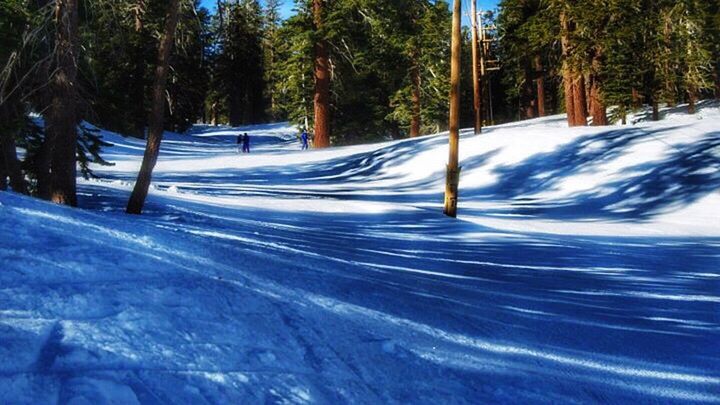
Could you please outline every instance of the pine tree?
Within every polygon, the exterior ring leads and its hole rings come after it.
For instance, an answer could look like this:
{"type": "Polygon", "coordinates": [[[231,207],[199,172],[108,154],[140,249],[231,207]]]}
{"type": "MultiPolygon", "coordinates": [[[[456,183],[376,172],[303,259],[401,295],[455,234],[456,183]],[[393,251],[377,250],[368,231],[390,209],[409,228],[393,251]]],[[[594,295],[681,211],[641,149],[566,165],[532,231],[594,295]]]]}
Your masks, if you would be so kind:
{"type": "Polygon", "coordinates": [[[236,3],[222,4],[222,25],[218,25],[218,29],[222,27],[218,34],[217,54],[214,58],[211,87],[213,95],[211,105],[216,104],[221,113],[226,116],[231,126],[263,122],[265,118],[265,105],[264,101],[265,83],[262,23],[263,25],[262,11],[257,0],[243,0],[236,3]]]}

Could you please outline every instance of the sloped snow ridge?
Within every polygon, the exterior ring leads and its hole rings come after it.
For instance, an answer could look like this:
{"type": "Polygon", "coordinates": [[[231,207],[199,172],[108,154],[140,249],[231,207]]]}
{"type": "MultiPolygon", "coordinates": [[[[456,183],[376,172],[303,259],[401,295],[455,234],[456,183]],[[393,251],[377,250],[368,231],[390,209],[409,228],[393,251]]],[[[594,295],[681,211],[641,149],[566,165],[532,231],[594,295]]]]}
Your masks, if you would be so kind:
{"type": "Polygon", "coordinates": [[[0,403],[330,403],[720,403],[720,106],[706,102],[695,116],[668,109],[662,122],[648,122],[636,115],[633,125],[567,129],[561,116],[486,128],[481,136],[465,131],[460,144],[462,171],[458,220],[441,216],[447,134],[369,145],[301,152],[296,129],[282,123],[243,128],[196,126],[189,135],[166,134],[144,216],[133,218],[122,213],[142,158],[144,142],[105,132],[104,138],[115,145],[103,155],[116,166],[96,168],[98,179],[80,181],[80,209],[72,209],[9,193],[0,193],[0,403]],[[236,136],[243,131],[250,133],[252,154],[237,154],[236,136]]]}

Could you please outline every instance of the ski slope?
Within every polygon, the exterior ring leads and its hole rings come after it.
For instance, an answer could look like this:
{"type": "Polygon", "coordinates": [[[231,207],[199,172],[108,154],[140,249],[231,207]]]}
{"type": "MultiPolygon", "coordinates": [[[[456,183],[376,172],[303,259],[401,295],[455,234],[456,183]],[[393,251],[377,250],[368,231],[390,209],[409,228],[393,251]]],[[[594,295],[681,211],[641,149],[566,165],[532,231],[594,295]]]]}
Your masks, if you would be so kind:
{"type": "Polygon", "coordinates": [[[9,193],[0,194],[0,403],[578,403],[720,403],[720,109],[707,102],[695,117],[669,109],[663,122],[651,123],[638,116],[632,126],[568,129],[560,116],[488,128],[478,137],[465,132],[460,143],[462,171],[458,220],[441,216],[447,134],[402,141],[302,152],[294,129],[280,123],[246,128],[196,127],[190,135],[166,134],[144,216],[133,218],[122,213],[142,158],[143,142],[105,133],[114,146],[103,155],[116,166],[97,168],[98,179],[80,180],[80,209],[66,208],[9,193]],[[235,139],[239,130],[251,133],[253,154],[239,156],[235,139]]]}

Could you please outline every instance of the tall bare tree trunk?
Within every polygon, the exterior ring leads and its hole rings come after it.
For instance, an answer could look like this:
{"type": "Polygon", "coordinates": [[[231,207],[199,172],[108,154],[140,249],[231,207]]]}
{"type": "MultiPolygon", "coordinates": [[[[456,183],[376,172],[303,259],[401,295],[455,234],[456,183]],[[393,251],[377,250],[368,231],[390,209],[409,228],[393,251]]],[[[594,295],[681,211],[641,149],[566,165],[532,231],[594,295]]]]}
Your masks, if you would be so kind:
{"type": "MultiPolygon", "coordinates": [[[[314,103],[315,121],[314,140],[313,144],[315,148],[325,148],[330,146],[330,87],[331,77],[328,47],[326,41],[322,38],[317,38],[315,45],[315,55],[314,66],[315,80],[314,103]]],[[[313,14],[316,33],[319,33],[323,25],[323,6],[324,0],[313,0],[313,14]]]]}
{"type": "Polygon", "coordinates": [[[477,17],[477,0],[471,0],[472,43],[471,41],[472,51],[472,66],[473,88],[474,129],[474,134],[480,134],[482,131],[482,98],[481,75],[479,63],[480,56],[478,24],[477,17]]]}
{"type": "Polygon", "coordinates": [[[461,0],[454,0],[452,27],[451,58],[450,108],[449,117],[449,162],[447,166],[447,172],[444,211],[445,215],[452,217],[457,217],[457,212],[458,192],[460,168],[459,165],[459,136],[460,114],[460,91],[461,69],[461,0]]]}
{"type": "Polygon", "coordinates": [[[163,33],[158,50],[158,57],[152,93],[152,109],[149,119],[149,126],[147,143],[141,168],[133,191],[128,204],[127,212],[131,214],[141,214],[152,178],[152,172],[156,164],[163,135],[165,107],[165,93],[170,59],[172,51],[176,29],[179,17],[179,0],[169,0],[163,33]]]}
{"type": "Polygon", "coordinates": [[[55,7],[56,40],[55,47],[55,59],[57,64],[50,80],[49,87],[51,101],[45,118],[46,122],[46,132],[50,149],[50,173],[49,196],[54,203],[77,206],[76,183],[76,167],[78,111],[77,102],[78,93],[77,88],[78,16],[78,0],[57,0],[55,7]]]}
{"type": "Polygon", "coordinates": [[[534,60],[536,76],[537,100],[537,108],[539,117],[546,117],[546,109],[545,86],[545,75],[542,57],[540,54],[536,54],[534,60]]]}
{"type": "Polygon", "coordinates": [[[412,113],[410,129],[410,137],[416,137],[420,135],[421,127],[421,81],[418,50],[416,49],[413,53],[411,59],[411,72],[410,72],[412,84],[412,93],[411,97],[412,107],[412,113]]]}

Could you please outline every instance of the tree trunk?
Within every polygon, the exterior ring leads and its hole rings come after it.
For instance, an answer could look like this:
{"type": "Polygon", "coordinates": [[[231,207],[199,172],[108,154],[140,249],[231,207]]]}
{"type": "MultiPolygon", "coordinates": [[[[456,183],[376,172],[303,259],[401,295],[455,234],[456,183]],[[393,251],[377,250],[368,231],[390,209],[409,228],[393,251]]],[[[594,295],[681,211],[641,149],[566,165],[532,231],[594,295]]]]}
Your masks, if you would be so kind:
{"type": "Polygon", "coordinates": [[[537,102],[538,117],[546,117],[546,111],[545,86],[544,68],[542,58],[540,54],[536,55],[534,61],[536,74],[537,102]]]}
{"type": "Polygon", "coordinates": [[[655,121],[659,121],[660,119],[659,105],[657,101],[655,100],[653,100],[652,107],[652,120],[655,121]]]}
{"type": "Polygon", "coordinates": [[[460,91],[461,69],[461,0],[454,0],[452,26],[451,59],[450,105],[449,120],[449,162],[447,168],[446,187],[445,194],[444,211],[445,215],[452,217],[457,217],[457,212],[458,190],[460,169],[459,166],[459,137],[460,115],[460,91]]]}
{"type": "Polygon", "coordinates": [[[633,87],[632,90],[632,107],[634,111],[639,110],[642,106],[642,97],[639,92],[638,89],[633,87]]]}
{"type": "Polygon", "coordinates": [[[716,64],[714,73],[715,93],[715,97],[716,99],[720,99],[720,62],[719,60],[716,64]]]}
{"type": "Polygon", "coordinates": [[[479,63],[480,56],[477,14],[477,0],[471,0],[471,5],[472,39],[471,45],[472,57],[473,96],[474,124],[474,133],[479,135],[482,131],[482,111],[481,102],[482,98],[481,81],[482,81],[479,63]]]}
{"type": "Polygon", "coordinates": [[[411,60],[412,65],[411,68],[412,94],[411,98],[412,104],[412,113],[410,131],[410,137],[416,137],[420,135],[421,127],[421,82],[419,60],[417,51],[414,51],[411,60]]]}
{"type": "Polygon", "coordinates": [[[572,78],[568,73],[564,71],[563,74],[563,81],[565,101],[565,109],[566,109],[568,125],[571,126],[575,126],[576,118],[575,120],[574,93],[574,87],[572,82],[572,78]]]}
{"type": "Polygon", "coordinates": [[[573,92],[574,120],[575,118],[574,126],[587,126],[587,116],[588,116],[586,107],[587,105],[586,89],[584,77],[582,74],[576,74],[573,81],[573,92]]]}
{"type": "Polygon", "coordinates": [[[597,77],[591,77],[590,95],[591,101],[591,113],[593,120],[592,126],[604,126],[608,125],[608,120],[606,112],[606,107],[602,99],[601,88],[599,80],[597,77]]]}
{"type": "Polygon", "coordinates": [[[532,67],[529,61],[525,64],[524,73],[524,79],[521,98],[521,106],[524,119],[529,119],[536,118],[537,114],[536,110],[537,106],[535,83],[533,76],[532,67]]]}
{"type": "Polygon", "coordinates": [[[169,68],[169,61],[172,51],[176,29],[179,17],[179,0],[169,0],[163,33],[158,50],[158,57],[152,93],[152,109],[149,119],[149,127],[146,147],[141,168],[126,211],[131,214],[141,214],[152,178],[152,172],[156,164],[163,135],[165,111],[165,95],[167,79],[169,68]]]}
{"type": "Polygon", "coordinates": [[[688,113],[691,114],[695,114],[697,109],[696,108],[696,103],[698,99],[698,95],[697,92],[694,87],[692,87],[692,86],[688,88],[688,113]]]}
{"type": "Polygon", "coordinates": [[[57,65],[49,83],[49,88],[51,100],[45,119],[47,136],[50,141],[50,183],[49,196],[54,203],[77,206],[76,186],[77,138],[78,113],[77,102],[77,90],[78,14],[78,0],[57,0],[55,8],[56,40],[55,47],[55,58],[57,65]]]}
{"type": "Polygon", "coordinates": [[[8,175],[4,158],[4,156],[0,155],[0,191],[7,191],[8,185],[7,181],[8,175]]]}
{"type": "Polygon", "coordinates": [[[17,158],[15,140],[11,134],[3,134],[1,139],[0,152],[2,155],[0,158],[0,164],[4,163],[4,174],[10,178],[10,185],[13,190],[18,193],[24,194],[28,193],[26,182],[23,175],[20,163],[17,158]]]}
{"type": "Polygon", "coordinates": [[[575,78],[570,66],[569,57],[571,52],[569,35],[571,28],[570,24],[565,13],[563,11],[560,15],[561,30],[562,66],[562,71],[566,111],[568,124],[571,127],[576,126],[577,119],[576,115],[575,97],[575,78]]]}
{"type": "Polygon", "coordinates": [[[28,193],[26,182],[23,175],[20,163],[17,158],[15,138],[18,120],[23,118],[24,112],[19,102],[16,97],[12,97],[6,100],[4,104],[0,105],[0,177],[3,182],[7,182],[7,177],[10,178],[10,185],[13,191],[24,194],[28,193]]]}
{"type": "Polygon", "coordinates": [[[134,100],[134,112],[133,135],[139,138],[144,138],[147,117],[145,109],[145,68],[146,64],[145,53],[145,44],[146,38],[143,18],[145,10],[145,0],[137,0],[134,11],[135,25],[135,42],[133,51],[134,53],[134,64],[133,79],[131,82],[132,92],[132,96],[134,100]]]}
{"type": "MultiPolygon", "coordinates": [[[[328,47],[326,41],[322,38],[317,38],[314,49],[315,58],[314,63],[315,84],[314,97],[315,122],[314,137],[314,148],[325,148],[330,146],[330,86],[331,78],[328,47]]],[[[322,35],[320,31],[323,25],[323,6],[324,0],[313,0],[313,13],[315,29],[317,35],[322,35]]]]}

